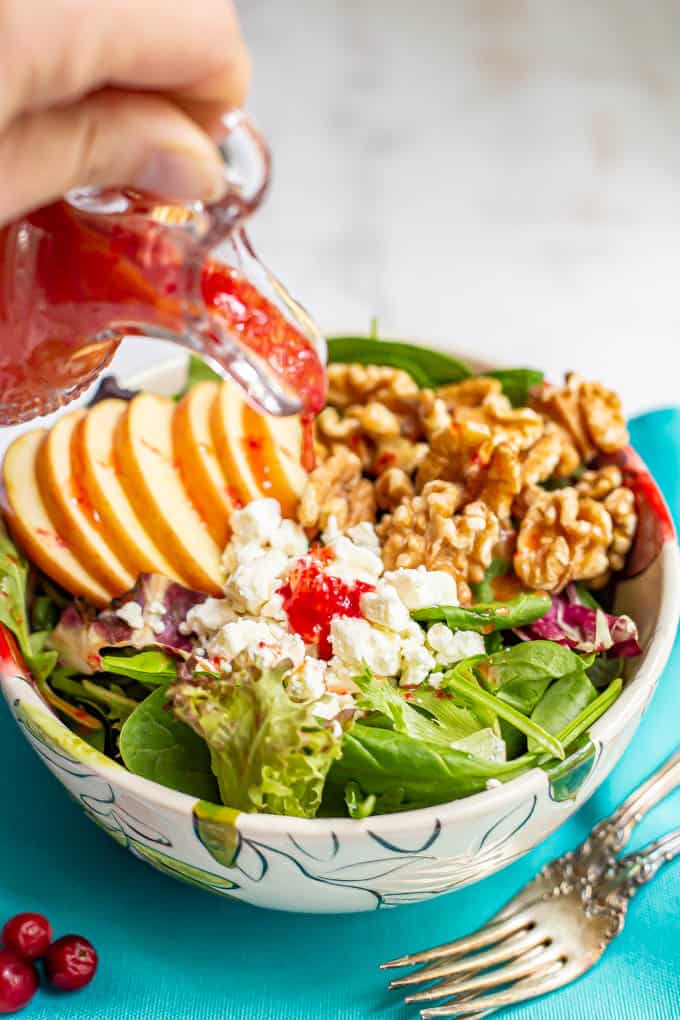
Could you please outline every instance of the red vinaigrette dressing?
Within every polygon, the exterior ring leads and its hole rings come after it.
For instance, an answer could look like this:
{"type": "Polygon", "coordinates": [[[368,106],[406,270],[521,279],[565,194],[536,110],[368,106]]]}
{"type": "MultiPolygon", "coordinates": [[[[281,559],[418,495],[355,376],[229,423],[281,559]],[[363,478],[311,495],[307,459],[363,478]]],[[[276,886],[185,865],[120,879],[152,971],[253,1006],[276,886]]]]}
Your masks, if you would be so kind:
{"type": "Polygon", "coordinates": [[[292,571],[285,584],[278,589],[291,629],[308,644],[316,644],[319,658],[327,660],[333,655],[330,637],[331,618],[336,615],[357,618],[361,617],[360,600],[364,593],[375,590],[374,586],[365,582],[357,581],[350,585],[338,578],[325,573],[315,558],[313,553],[292,571]]]}
{"type": "MultiPolygon", "coordinates": [[[[312,344],[281,311],[235,268],[208,258],[197,264],[198,243],[191,232],[173,224],[174,207],[167,207],[167,219],[158,216],[158,204],[126,192],[129,206],[123,215],[89,216],[60,200],[0,229],[0,424],[23,420],[55,408],[76,396],[108,363],[124,334],[144,332],[144,326],[180,335],[207,309],[239,343],[267,364],[281,385],[297,395],[302,405],[305,426],[304,465],[308,470],[314,461],[310,422],[324,404],[326,389],[325,370],[312,344]]],[[[217,333],[203,333],[204,352],[222,364],[217,333]]]]}

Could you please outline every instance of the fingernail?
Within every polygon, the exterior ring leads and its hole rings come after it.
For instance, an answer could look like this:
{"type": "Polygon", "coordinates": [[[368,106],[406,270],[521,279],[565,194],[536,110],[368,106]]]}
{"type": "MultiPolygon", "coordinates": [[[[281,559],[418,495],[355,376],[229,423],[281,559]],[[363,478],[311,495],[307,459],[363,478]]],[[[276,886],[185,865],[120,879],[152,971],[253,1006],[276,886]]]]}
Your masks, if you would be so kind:
{"type": "Polygon", "coordinates": [[[194,153],[167,150],[154,152],[140,167],[131,182],[132,186],[142,191],[150,192],[165,198],[199,200],[211,203],[223,198],[227,187],[224,168],[217,159],[207,159],[194,153]]]}

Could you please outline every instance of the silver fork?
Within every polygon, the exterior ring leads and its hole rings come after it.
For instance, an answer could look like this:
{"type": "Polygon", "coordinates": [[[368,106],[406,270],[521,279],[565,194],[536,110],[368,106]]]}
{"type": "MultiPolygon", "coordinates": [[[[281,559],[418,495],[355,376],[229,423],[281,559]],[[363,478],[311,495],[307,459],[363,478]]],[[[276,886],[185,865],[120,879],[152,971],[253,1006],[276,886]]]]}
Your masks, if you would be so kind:
{"type": "Polygon", "coordinates": [[[425,964],[422,968],[390,982],[389,988],[406,988],[426,983],[430,986],[405,997],[405,1003],[446,1001],[421,1011],[423,1020],[445,1017],[486,1017],[504,1007],[548,993],[577,979],[592,967],[624,926],[628,903],[640,887],[652,878],[663,864],[680,854],[680,828],[636,851],[617,859],[640,820],[680,783],[680,753],[679,749],[619,806],[611,816],[598,824],[579,847],[550,862],[489,922],[473,934],[437,947],[398,958],[380,965],[384,969],[425,964]]]}

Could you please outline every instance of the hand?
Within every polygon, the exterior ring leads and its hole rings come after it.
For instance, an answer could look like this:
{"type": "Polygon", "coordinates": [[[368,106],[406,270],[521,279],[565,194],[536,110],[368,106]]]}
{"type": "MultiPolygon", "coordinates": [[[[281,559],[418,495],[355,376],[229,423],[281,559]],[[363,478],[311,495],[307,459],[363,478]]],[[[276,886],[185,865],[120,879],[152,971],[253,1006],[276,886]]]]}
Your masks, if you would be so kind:
{"type": "Polygon", "coordinates": [[[231,0],[73,0],[0,0],[0,225],[32,208],[50,202],[74,186],[131,186],[179,198],[215,200],[224,192],[223,173],[217,148],[210,134],[221,112],[242,105],[248,84],[249,60],[231,0]]]}

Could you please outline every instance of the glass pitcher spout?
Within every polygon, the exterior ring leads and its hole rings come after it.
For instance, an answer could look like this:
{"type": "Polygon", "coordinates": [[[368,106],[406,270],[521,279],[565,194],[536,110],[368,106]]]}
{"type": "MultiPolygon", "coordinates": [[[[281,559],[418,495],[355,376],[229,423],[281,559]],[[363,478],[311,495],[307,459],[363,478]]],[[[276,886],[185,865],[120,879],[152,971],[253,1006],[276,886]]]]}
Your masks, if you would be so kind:
{"type": "Polygon", "coordinates": [[[224,199],[213,206],[180,202],[127,190],[74,189],[61,201],[31,213],[0,231],[0,423],[17,422],[54,409],[84,390],[108,362],[126,334],[168,339],[202,355],[222,374],[231,376],[245,391],[250,403],[271,414],[315,413],[325,402],[325,343],[310,318],[254,254],[243,228],[244,219],[257,207],[268,181],[269,159],[266,147],[248,119],[240,114],[226,122],[223,149],[228,186],[224,199]]]}

